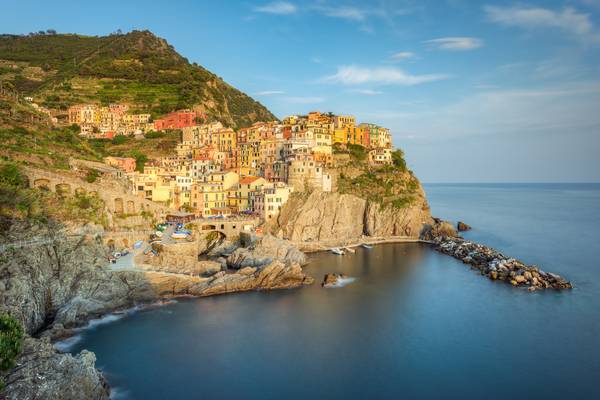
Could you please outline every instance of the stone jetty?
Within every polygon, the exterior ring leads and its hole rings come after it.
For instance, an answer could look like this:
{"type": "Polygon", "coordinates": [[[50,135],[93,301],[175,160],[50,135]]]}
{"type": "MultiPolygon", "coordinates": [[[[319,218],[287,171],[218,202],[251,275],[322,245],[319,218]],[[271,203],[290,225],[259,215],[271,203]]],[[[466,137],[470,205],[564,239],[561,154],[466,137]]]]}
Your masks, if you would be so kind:
{"type": "Polygon", "coordinates": [[[490,279],[504,281],[514,286],[527,287],[530,292],[543,289],[572,289],[572,284],[559,275],[543,271],[533,265],[527,265],[521,261],[507,256],[489,247],[469,241],[459,237],[449,237],[445,236],[434,239],[434,249],[458,259],[478,270],[490,279]]]}

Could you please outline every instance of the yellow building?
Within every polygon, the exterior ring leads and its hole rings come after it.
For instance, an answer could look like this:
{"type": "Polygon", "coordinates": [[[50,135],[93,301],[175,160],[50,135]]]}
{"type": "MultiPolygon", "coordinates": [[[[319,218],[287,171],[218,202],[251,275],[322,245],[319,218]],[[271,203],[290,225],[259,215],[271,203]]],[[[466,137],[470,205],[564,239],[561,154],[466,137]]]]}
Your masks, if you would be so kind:
{"type": "Polygon", "coordinates": [[[247,176],[240,179],[237,191],[236,192],[237,204],[238,212],[252,211],[252,205],[250,200],[251,196],[251,193],[256,191],[260,187],[268,183],[264,178],[255,176],[247,176]]]}
{"type": "Polygon", "coordinates": [[[349,116],[339,115],[333,117],[334,126],[336,129],[339,128],[354,127],[356,123],[355,117],[353,116],[349,116]]]}
{"type": "Polygon", "coordinates": [[[258,172],[258,168],[260,161],[260,141],[250,141],[245,143],[241,143],[238,147],[238,156],[239,174],[242,176],[247,176],[256,175],[258,172]]]}

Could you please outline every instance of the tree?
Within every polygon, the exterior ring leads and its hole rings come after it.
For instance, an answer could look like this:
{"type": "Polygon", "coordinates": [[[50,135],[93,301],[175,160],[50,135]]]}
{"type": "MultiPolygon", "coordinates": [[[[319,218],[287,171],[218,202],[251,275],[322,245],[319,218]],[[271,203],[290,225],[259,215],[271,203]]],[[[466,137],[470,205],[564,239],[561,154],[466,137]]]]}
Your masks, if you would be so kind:
{"type": "Polygon", "coordinates": [[[393,151],[391,155],[392,155],[392,161],[395,167],[403,171],[407,170],[406,169],[406,162],[404,159],[404,154],[402,150],[398,149],[394,151],[393,151]]]}

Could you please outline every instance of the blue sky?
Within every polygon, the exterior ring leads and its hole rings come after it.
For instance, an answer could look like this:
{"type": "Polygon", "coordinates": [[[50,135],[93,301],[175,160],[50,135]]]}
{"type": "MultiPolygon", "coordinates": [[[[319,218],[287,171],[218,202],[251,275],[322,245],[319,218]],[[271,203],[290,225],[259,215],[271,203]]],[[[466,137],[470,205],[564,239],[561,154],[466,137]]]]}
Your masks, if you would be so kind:
{"type": "Polygon", "coordinates": [[[202,65],[263,103],[279,117],[316,109],[356,115],[359,120],[381,124],[392,129],[395,145],[405,150],[410,165],[424,182],[525,182],[600,181],[600,0],[534,1],[475,1],[459,0],[415,1],[252,1],[184,1],[158,2],[115,1],[89,2],[7,2],[3,7],[2,32],[23,33],[51,28],[60,31],[102,36],[116,30],[147,29],[168,40],[185,57],[202,65]]]}

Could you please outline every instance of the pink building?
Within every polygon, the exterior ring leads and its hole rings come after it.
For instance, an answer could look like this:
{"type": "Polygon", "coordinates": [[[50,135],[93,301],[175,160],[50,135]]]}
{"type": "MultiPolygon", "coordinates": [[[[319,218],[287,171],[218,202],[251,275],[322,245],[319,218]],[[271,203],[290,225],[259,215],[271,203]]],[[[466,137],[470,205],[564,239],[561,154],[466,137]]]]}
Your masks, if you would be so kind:
{"type": "Polygon", "coordinates": [[[189,110],[180,110],[168,114],[163,117],[154,121],[154,130],[175,129],[179,129],[196,125],[200,125],[199,118],[203,121],[207,119],[205,113],[189,110]]]}

